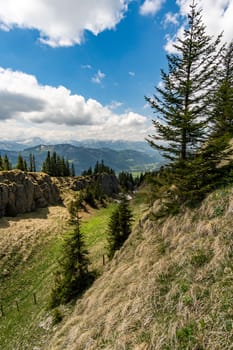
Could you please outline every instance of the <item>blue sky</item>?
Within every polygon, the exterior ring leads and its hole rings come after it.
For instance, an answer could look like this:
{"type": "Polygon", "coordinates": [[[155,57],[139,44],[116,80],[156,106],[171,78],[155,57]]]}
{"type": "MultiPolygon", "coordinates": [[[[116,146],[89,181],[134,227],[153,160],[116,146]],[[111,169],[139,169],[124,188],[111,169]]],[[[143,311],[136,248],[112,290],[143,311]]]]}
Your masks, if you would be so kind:
{"type": "MultiPolygon", "coordinates": [[[[153,131],[152,124],[153,113],[145,104],[144,95],[154,94],[154,88],[160,81],[160,68],[166,68],[166,54],[173,51],[172,43],[176,40],[176,35],[181,35],[189,7],[190,0],[66,0],[0,0],[0,136],[2,140],[16,140],[40,137],[46,141],[63,142],[71,139],[78,140],[91,138],[98,139],[117,139],[142,140],[153,131]]],[[[207,27],[208,34],[215,35],[224,29],[224,41],[232,41],[233,25],[233,0],[199,0],[198,4],[203,8],[203,20],[207,27]]]]}

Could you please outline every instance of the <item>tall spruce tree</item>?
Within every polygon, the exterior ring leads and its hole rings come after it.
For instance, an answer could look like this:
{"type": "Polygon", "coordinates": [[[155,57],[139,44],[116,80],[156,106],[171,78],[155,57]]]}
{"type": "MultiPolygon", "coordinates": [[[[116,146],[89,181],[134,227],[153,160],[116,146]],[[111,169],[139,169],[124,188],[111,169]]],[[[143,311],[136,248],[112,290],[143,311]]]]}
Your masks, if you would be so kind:
{"type": "Polygon", "coordinates": [[[188,16],[188,27],[185,29],[183,38],[178,38],[174,47],[178,53],[167,55],[168,65],[168,73],[161,69],[162,87],[156,87],[157,94],[152,98],[146,96],[146,99],[155,112],[157,118],[153,122],[156,131],[155,135],[150,136],[148,140],[151,146],[161,151],[165,157],[174,162],[179,161],[184,162],[192,157],[195,152],[207,138],[207,130],[208,114],[212,107],[212,94],[216,84],[216,73],[219,62],[220,50],[217,49],[220,43],[220,35],[214,42],[211,37],[206,34],[204,25],[202,21],[201,11],[197,10],[197,4],[194,0],[190,7],[190,12],[188,16]]]}
{"type": "Polygon", "coordinates": [[[205,175],[211,173],[211,180],[216,165],[211,158],[211,147],[202,152],[203,146],[209,140],[210,132],[209,118],[214,108],[214,97],[217,86],[217,76],[223,48],[221,44],[221,35],[214,39],[207,35],[202,19],[201,11],[197,7],[197,2],[193,1],[190,7],[187,27],[182,38],[178,38],[174,47],[177,53],[167,55],[168,65],[168,73],[161,69],[162,87],[157,87],[153,98],[145,97],[156,114],[157,119],[153,121],[156,132],[147,140],[151,146],[161,151],[170,162],[169,166],[172,170],[167,178],[167,185],[164,190],[171,195],[163,203],[163,207],[173,210],[174,203],[179,206],[182,202],[194,202],[201,199],[211,188],[210,178],[205,175]]]}

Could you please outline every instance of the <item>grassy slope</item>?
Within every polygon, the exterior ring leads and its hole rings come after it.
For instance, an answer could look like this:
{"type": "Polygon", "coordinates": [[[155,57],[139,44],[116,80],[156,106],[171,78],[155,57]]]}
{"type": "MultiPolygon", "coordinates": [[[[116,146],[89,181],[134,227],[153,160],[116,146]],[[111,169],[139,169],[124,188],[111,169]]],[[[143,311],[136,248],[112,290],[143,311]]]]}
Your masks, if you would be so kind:
{"type": "Polygon", "coordinates": [[[215,192],[206,199],[200,208],[185,211],[176,217],[169,218],[163,222],[153,221],[153,211],[156,211],[156,205],[138,224],[122,250],[118,252],[112,262],[107,265],[103,274],[78,302],[73,314],[63,321],[50,343],[44,349],[63,350],[102,349],[115,350],[128,349],[141,350],[229,350],[233,349],[233,294],[232,290],[233,280],[233,230],[232,223],[233,201],[233,192],[231,188],[215,192]]]}
{"type": "MultiPolygon", "coordinates": [[[[67,228],[66,221],[69,216],[65,207],[52,207],[48,209],[42,209],[30,214],[21,215],[16,218],[0,218],[0,225],[0,305],[2,305],[4,314],[3,318],[0,311],[0,349],[9,350],[30,350],[35,346],[40,346],[46,339],[50,333],[52,320],[51,313],[46,309],[51,287],[53,283],[53,274],[62,244],[62,234],[67,228]],[[34,293],[36,297],[36,305],[34,301],[34,293]],[[17,302],[19,307],[19,312],[17,309],[17,302]]],[[[90,253],[91,265],[100,272],[103,270],[103,254],[106,254],[106,229],[110,215],[116,204],[112,203],[107,208],[103,208],[97,211],[90,208],[88,213],[83,213],[82,230],[85,234],[87,246],[90,253]]],[[[135,217],[139,215],[139,211],[135,209],[135,217]]]]}
{"type": "Polygon", "coordinates": [[[67,213],[65,207],[50,207],[52,208],[39,210],[31,214],[21,215],[13,219],[2,218],[0,221],[0,245],[2,256],[0,263],[0,296],[1,304],[3,308],[4,316],[0,318],[0,348],[5,350],[28,349],[32,349],[32,344],[37,344],[37,339],[46,335],[46,326],[43,321],[48,317],[46,310],[47,301],[49,293],[49,288],[52,283],[52,270],[57,257],[61,243],[61,233],[64,228],[64,223],[67,217],[67,213]],[[19,312],[17,308],[16,300],[18,302],[19,312]],[[36,305],[34,299],[34,293],[36,298],[36,305]]]}

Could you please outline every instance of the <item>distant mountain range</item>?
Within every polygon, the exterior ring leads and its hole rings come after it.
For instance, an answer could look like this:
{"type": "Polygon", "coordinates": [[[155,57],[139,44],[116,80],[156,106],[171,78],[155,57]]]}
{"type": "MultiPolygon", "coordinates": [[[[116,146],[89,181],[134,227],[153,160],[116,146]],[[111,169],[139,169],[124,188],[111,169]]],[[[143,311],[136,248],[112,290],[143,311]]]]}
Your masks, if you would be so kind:
{"type": "Polygon", "coordinates": [[[163,163],[163,159],[156,151],[151,149],[147,144],[142,142],[108,141],[98,141],[88,140],[83,142],[72,141],[77,144],[75,145],[68,143],[64,144],[46,145],[43,144],[31,147],[24,147],[29,145],[29,143],[7,142],[0,141],[0,153],[2,156],[7,155],[13,166],[17,163],[17,159],[19,154],[28,162],[30,153],[35,156],[37,172],[41,170],[42,164],[46,157],[48,151],[55,152],[60,156],[74,163],[76,175],[79,175],[83,170],[87,170],[91,166],[93,168],[97,161],[101,162],[102,161],[117,172],[124,171],[140,172],[144,171],[153,170],[157,168],[163,163]]]}
{"type": "Polygon", "coordinates": [[[28,148],[32,148],[39,145],[48,145],[65,144],[69,144],[78,147],[92,148],[96,149],[103,148],[108,148],[114,150],[124,150],[128,149],[132,150],[136,150],[151,154],[154,154],[155,152],[148,144],[146,141],[136,141],[114,140],[98,140],[90,139],[78,141],[74,140],[70,140],[59,142],[48,142],[38,137],[17,141],[0,141],[0,149],[3,150],[18,151],[22,151],[28,148]]]}

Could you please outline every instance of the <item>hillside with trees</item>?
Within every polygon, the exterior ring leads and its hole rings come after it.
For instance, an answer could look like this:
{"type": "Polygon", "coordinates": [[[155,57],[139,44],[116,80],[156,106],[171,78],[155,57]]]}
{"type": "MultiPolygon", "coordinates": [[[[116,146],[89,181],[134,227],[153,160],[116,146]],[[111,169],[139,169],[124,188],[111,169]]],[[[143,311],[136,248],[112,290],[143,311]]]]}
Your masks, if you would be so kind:
{"type": "Polygon", "coordinates": [[[152,207],[138,223],[118,254],[118,237],[120,237],[120,211],[113,211],[109,226],[109,243],[112,250],[113,261],[108,266],[104,274],[77,304],[73,315],[64,324],[46,349],[62,349],[64,345],[69,348],[84,349],[88,346],[92,349],[178,349],[228,349],[232,347],[232,295],[231,291],[232,277],[232,234],[231,222],[232,200],[232,159],[233,81],[233,44],[221,45],[221,34],[216,40],[206,34],[201,13],[197,8],[197,4],[193,1],[190,7],[187,26],[183,38],[179,38],[175,45],[176,53],[168,55],[168,71],[161,70],[162,85],[156,88],[156,95],[145,98],[156,114],[154,121],[155,133],[148,138],[148,142],[168,159],[168,163],[158,171],[145,176],[150,185],[147,194],[151,201],[152,207]]]}
{"type": "Polygon", "coordinates": [[[127,149],[122,149],[118,150],[107,148],[97,148],[79,147],[69,144],[59,144],[55,145],[39,145],[32,148],[25,149],[19,152],[15,151],[9,151],[4,149],[0,151],[2,158],[6,155],[11,164],[11,168],[15,168],[18,162],[19,155],[26,161],[28,170],[30,169],[31,161],[30,157],[33,156],[35,161],[35,165],[36,171],[41,171],[48,156],[48,152],[50,153],[50,157],[52,157],[54,153],[64,161],[66,165],[69,165],[70,170],[76,174],[74,175],[79,175],[91,167],[94,168],[97,161],[101,163],[102,159],[111,168],[116,172],[126,171],[133,172],[140,172],[153,170],[159,168],[163,161],[162,157],[156,153],[137,150],[127,149]]]}
{"type": "MultiPolygon", "coordinates": [[[[43,167],[43,177],[56,188],[60,204],[47,202],[45,207],[15,218],[4,217],[0,219],[1,234],[0,239],[1,256],[0,265],[0,347],[4,349],[69,350],[231,350],[233,342],[233,301],[232,294],[233,272],[233,232],[232,223],[233,201],[233,150],[232,146],[233,130],[233,41],[228,45],[222,43],[222,34],[215,39],[207,34],[197,2],[192,1],[184,34],[174,45],[176,52],[167,55],[168,68],[161,70],[162,83],[157,87],[154,96],[145,98],[155,114],[153,122],[154,134],[148,136],[147,142],[167,160],[162,165],[135,178],[129,170],[120,170],[117,178],[113,162],[105,162],[105,158],[96,155],[123,155],[105,150],[91,151],[93,162],[83,169],[81,177],[71,176],[70,163],[77,149],[66,145],[71,150],[67,159],[57,150],[62,150],[64,145],[59,145],[53,153],[45,146],[39,146],[38,152],[47,152],[43,167]]],[[[11,199],[15,184],[13,174],[29,183],[28,168],[22,153],[18,158],[17,166],[18,170],[10,171],[11,165],[7,155],[0,158],[1,174],[0,193],[4,199],[6,188],[11,199]]],[[[43,195],[49,191],[42,181],[38,181],[43,195]]],[[[35,171],[34,159],[31,155],[30,170],[35,171]]],[[[129,165],[132,160],[133,152],[128,152],[129,165]]],[[[16,204],[19,196],[15,195],[12,202],[16,204]]],[[[25,192],[23,186],[19,186],[21,195],[25,192]]],[[[35,179],[36,175],[32,172],[29,179],[35,179]]],[[[34,186],[38,189],[37,181],[32,181],[34,186]]]]}

